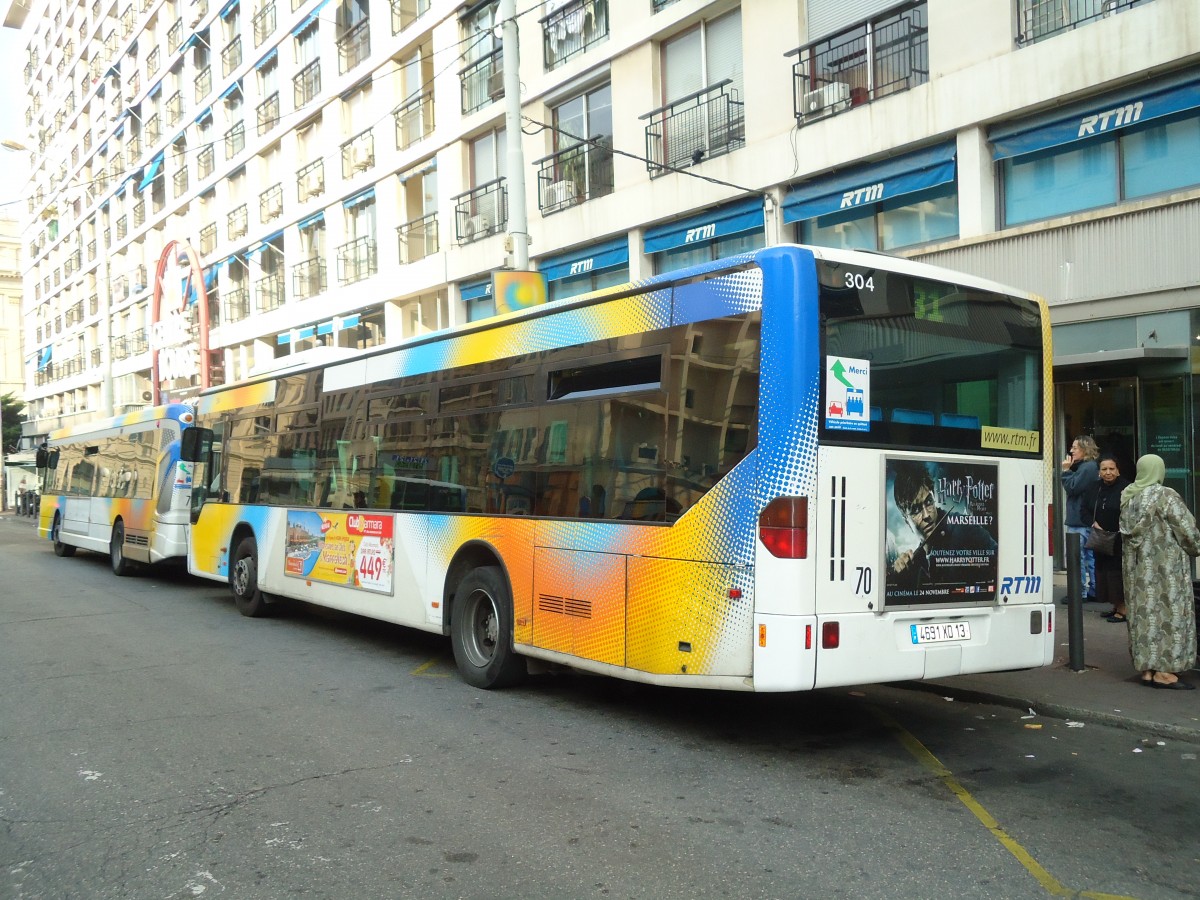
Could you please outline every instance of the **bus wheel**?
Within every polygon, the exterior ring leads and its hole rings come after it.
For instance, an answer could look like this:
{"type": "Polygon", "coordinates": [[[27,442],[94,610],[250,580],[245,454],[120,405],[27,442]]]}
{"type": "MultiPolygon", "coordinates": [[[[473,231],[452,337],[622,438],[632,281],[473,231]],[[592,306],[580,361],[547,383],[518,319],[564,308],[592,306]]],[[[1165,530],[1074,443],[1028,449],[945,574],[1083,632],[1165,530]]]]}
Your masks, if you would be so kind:
{"type": "Polygon", "coordinates": [[[451,631],[452,648],[457,666],[464,680],[472,686],[487,689],[509,686],[521,680],[526,673],[525,661],[513,651],[513,615],[511,598],[504,576],[497,567],[481,567],[470,572],[457,587],[452,608],[451,631]]]}
{"type": "Polygon", "coordinates": [[[55,555],[59,557],[70,557],[74,555],[76,548],[72,545],[63,543],[60,538],[60,534],[61,520],[56,513],[52,527],[51,534],[53,542],[53,547],[55,555]]]}
{"type": "Polygon", "coordinates": [[[243,616],[252,617],[260,617],[266,615],[267,607],[264,596],[257,586],[257,555],[256,542],[253,537],[244,537],[238,545],[235,553],[234,562],[230,572],[230,583],[236,607],[243,616]]]}
{"type": "Polygon", "coordinates": [[[122,576],[130,574],[134,568],[133,563],[124,556],[123,549],[125,534],[123,522],[118,521],[114,526],[110,543],[110,556],[112,568],[115,575],[122,576]]]}

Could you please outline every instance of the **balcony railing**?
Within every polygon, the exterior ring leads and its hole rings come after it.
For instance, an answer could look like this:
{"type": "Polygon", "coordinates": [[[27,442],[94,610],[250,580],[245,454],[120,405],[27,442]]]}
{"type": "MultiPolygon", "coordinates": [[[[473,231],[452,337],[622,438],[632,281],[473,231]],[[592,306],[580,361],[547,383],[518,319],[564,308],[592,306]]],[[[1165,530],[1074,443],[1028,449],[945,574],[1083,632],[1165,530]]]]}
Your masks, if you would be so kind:
{"type": "Polygon", "coordinates": [[[201,147],[197,155],[197,172],[198,178],[202,180],[210,176],[214,170],[215,166],[215,152],[211,144],[201,147]]]}
{"type": "Polygon", "coordinates": [[[439,244],[437,214],[431,213],[425,216],[408,222],[397,227],[397,232],[400,263],[406,264],[418,261],[439,251],[439,244]]]}
{"type": "Polygon", "coordinates": [[[432,0],[391,0],[392,24],[392,33],[396,34],[408,27],[422,15],[429,10],[432,0]]]}
{"type": "Polygon", "coordinates": [[[224,48],[221,53],[222,66],[223,76],[227,77],[234,70],[242,64],[242,47],[240,35],[232,39],[224,48]]]}
{"type": "Polygon", "coordinates": [[[375,157],[374,151],[373,130],[367,130],[341,145],[341,156],[342,178],[347,179],[359,173],[369,170],[374,165],[375,157]]]}
{"type": "Polygon", "coordinates": [[[245,127],[244,122],[238,122],[227,131],[224,137],[225,152],[226,160],[231,159],[243,150],[245,146],[245,127]]]}
{"type": "Polygon", "coordinates": [[[211,66],[206,66],[196,74],[195,89],[195,101],[198,105],[212,90],[212,73],[211,66]]]}
{"type": "Polygon", "coordinates": [[[538,187],[539,207],[544,216],[568,208],[590,199],[611,194],[614,188],[613,159],[610,136],[590,141],[580,142],[539,160],[538,187]]]}
{"type": "Polygon", "coordinates": [[[248,210],[246,204],[242,204],[227,215],[227,227],[229,239],[237,239],[245,236],[248,229],[248,210]]]}
{"type": "Polygon", "coordinates": [[[314,59],[302,68],[293,78],[294,88],[294,101],[297,109],[301,108],[317,96],[321,89],[321,80],[320,59],[314,59]]]}
{"type": "Polygon", "coordinates": [[[125,239],[128,233],[128,225],[126,216],[123,215],[116,220],[116,237],[118,241],[125,239]]]}
{"type": "Polygon", "coordinates": [[[303,299],[324,293],[327,289],[327,266],[320,258],[312,258],[296,264],[292,269],[293,279],[293,288],[296,299],[303,299]]]}
{"type": "Polygon", "coordinates": [[[921,0],[878,19],[863,23],[793,52],[799,57],[793,67],[794,114],[801,125],[829,117],[891,94],[906,90],[928,81],[928,38],[925,1],[921,0]]]}
{"type": "Polygon", "coordinates": [[[90,352],[90,365],[94,368],[100,366],[102,361],[102,350],[99,348],[93,348],[90,352]]]}
{"type": "Polygon", "coordinates": [[[274,2],[268,2],[262,6],[254,16],[252,22],[255,47],[259,47],[276,28],[276,10],[274,2]]]}
{"type": "Polygon", "coordinates": [[[274,92],[256,108],[257,126],[257,132],[260,136],[266,133],[278,123],[280,115],[280,100],[278,92],[274,92]]]}
{"type": "Polygon", "coordinates": [[[126,152],[126,158],[128,166],[132,167],[136,165],[137,161],[141,155],[141,139],[139,135],[135,134],[131,134],[127,139],[126,152]]]}
{"type": "Polygon", "coordinates": [[[283,191],[281,183],[277,183],[261,193],[259,198],[260,210],[260,221],[265,223],[278,217],[282,214],[283,191]]]}
{"type": "Polygon", "coordinates": [[[455,197],[456,237],[461,243],[468,243],[502,231],[507,222],[507,191],[504,178],[496,179],[455,197]]]}
{"type": "Polygon", "coordinates": [[[459,72],[460,77],[463,114],[468,114],[502,98],[504,94],[504,85],[501,50],[497,49],[488,55],[476,61],[459,72]]]}
{"type": "Polygon", "coordinates": [[[608,0],[572,0],[541,19],[543,34],[543,54],[545,70],[549,71],[559,66],[609,37],[608,0]]]}
{"type": "Polygon", "coordinates": [[[323,159],[318,158],[297,171],[297,199],[301,202],[320,195],[324,192],[324,172],[323,159]]]}
{"type": "Polygon", "coordinates": [[[652,179],[668,172],[663,166],[679,169],[696,165],[707,159],[727,153],[744,145],[744,105],[732,90],[730,78],[673,102],[638,118],[650,120],[646,130],[647,169],[652,179]]]}
{"type": "Polygon", "coordinates": [[[337,42],[339,61],[339,73],[345,73],[356,67],[370,55],[370,40],[369,19],[363,19],[350,28],[337,42]]]}
{"type": "Polygon", "coordinates": [[[434,107],[432,91],[427,91],[412,97],[394,111],[396,145],[398,150],[403,150],[430,135],[434,128],[434,107]]]}
{"type": "Polygon", "coordinates": [[[1072,0],[1068,3],[1063,0],[1017,0],[1016,43],[1020,46],[1027,45],[1145,3],[1150,0],[1072,0]]]}
{"type": "Polygon", "coordinates": [[[135,228],[141,226],[145,223],[146,215],[146,206],[144,200],[138,200],[133,207],[133,224],[135,228]]]}
{"type": "Polygon", "coordinates": [[[161,58],[161,49],[156,46],[149,53],[146,58],[147,61],[146,66],[147,75],[151,76],[156,73],[159,67],[161,58]]]}
{"type": "Polygon", "coordinates": [[[337,251],[339,281],[344,284],[351,284],[365,279],[377,273],[377,253],[375,240],[370,237],[361,237],[341,245],[337,251]]]}
{"type": "Polygon", "coordinates": [[[145,328],[135,330],[132,334],[128,336],[129,347],[131,355],[141,354],[147,352],[149,348],[148,343],[148,334],[145,328]]]}
{"type": "Polygon", "coordinates": [[[174,196],[179,197],[186,193],[189,187],[189,173],[185,163],[173,174],[174,196]]]}
{"type": "Polygon", "coordinates": [[[224,317],[226,322],[237,322],[249,316],[249,291],[244,287],[227,292],[224,299],[224,317]]]}
{"type": "Polygon", "coordinates": [[[162,132],[159,117],[157,113],[149,116],[145,122],[145,131],[147,140],[150,144],[154,144],[161,138],[162,132]]]}
{"type": "Polygon", "coordinates": [[[182,92],[176,91],[167,99],[165,107],[165,114],[167,125],[172,126],[181,120],[183,112],[182,99],[182,92]]]}
{"type": "Polygon", "coordinates": [[[283,305],[285,299],[283,278],[282,274],[274,273],[260,278],[255,284],[255,290],[258,312],[266,312],[277,308],[283,305]]]}
{"type": "Polygon", "coordinates": [[[97,255],[97,241],[93,239],[87,242],[87,257],[89,261],[94,260],[97,255]]]}
{"type": "Polygon", "coordinates": [[[202,228],[199,235],[199,250],[202,256],[206,256],[210,254],[215,250],[217,242],[217,227],[215,223],[210,223],[202,228]]]}
{"type": "Polygon", "coordinates": [[[167,45],[169,50],[173,51],[177,49],[182,41],[183,29],[183,24],[182,19],[177,19],[172,25],[168,31],[167,38],[167,45]]]}

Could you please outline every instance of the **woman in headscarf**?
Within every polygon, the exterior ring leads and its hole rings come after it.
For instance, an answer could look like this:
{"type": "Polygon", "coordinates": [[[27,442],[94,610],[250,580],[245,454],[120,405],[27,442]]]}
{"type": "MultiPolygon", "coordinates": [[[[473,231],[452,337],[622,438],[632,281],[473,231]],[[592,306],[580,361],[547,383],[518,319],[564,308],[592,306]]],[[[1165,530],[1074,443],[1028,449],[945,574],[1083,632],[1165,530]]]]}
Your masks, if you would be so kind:
{"type": "Polygon", "coordinates": [[[1100,487],[1094,510],[1094,523],[1108,532],[1116,532],[1112,556],[1096,551],[1095,556],[1097,598],[1100,602],[1111,603],[1113,608],[1105,615],[1108,622],[1121,623],[1127,622],[1127,611],[1123,584],[1121,539],[1119,531],[1120,500],[1124,488],[1130,485],[1129,480],[1121,475],[1114,457],[1106,455],[1099,459],[1100,487]]]}
{"type": "Polygon", "coordinates": [[[1197,649],[1196,623],[1188,556],[1200,556],[1200,529],[1178,492],[1164,486],[1165,464],[1159,456],[1150,454],[1137,459],[1136,480],[1121,493],[1120,529],[1123,536],[1123,571],[1133,663],[1146,686],[1189,691],[1195,686],[1181,680],[1177,674],[1195,665],[1197,649]]]}

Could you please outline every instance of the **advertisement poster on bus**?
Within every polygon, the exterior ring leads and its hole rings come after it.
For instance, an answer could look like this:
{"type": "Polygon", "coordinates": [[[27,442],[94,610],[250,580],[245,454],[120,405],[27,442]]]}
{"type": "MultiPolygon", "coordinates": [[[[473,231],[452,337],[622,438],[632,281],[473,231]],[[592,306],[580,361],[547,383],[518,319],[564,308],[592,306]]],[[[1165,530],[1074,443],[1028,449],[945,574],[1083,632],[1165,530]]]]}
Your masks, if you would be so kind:
{"type": "Polygon", "coordinates": [[[391,515],[371,515],[359,513],[320,513],[304,510],[288,510],[287,516],[285,573],[293,577],[390,594],[393,590],[394,554],[393,519],[391,515]]]}
{"type": "Polygon", "coordinates": [[[998,518],[997,465],[988,463],[930,462],[908,458],[887,458],[885,462],[885,536],[886,558],[885,604],[902,605],[953,602],[989,602],[995,597],[998,568],[998,518]]]}

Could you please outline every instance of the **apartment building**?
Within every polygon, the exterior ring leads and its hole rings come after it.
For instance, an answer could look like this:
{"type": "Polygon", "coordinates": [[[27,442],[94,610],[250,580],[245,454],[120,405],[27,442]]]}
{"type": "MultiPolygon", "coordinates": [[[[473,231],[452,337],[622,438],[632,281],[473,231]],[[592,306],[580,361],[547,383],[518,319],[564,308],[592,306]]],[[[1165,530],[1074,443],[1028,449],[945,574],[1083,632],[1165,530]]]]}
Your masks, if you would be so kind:
{"type": "Polygon", "coordinates": [[[202,368],[215,381],[240,379],[297,352],[353,352],[495,314],[490,274],[512,263],[510,184],[522,186],[532,258],[554,300],[755,247],[789,241],[867,248],[919,258],[1036,291],[1049,300],[1054,322],[1058,440],[1086,431],[1127,460],[1152,450],[1166,458],[1172,483],[1195,501],[1196,407],[1193,379],[1200,327],[1200,11],[1194,0],[692,0],[517,0],[521,133],[508,128],[499,0],[226,0],[36,0],[9,6],[4,23],[27,36],[25,142],[34,152],[32,190],[24,222],[27,431],[37,435],[81,418],[142,405],[155,396],[154,329],[172,298],[206,365],[189,350],[164,386],[176,400],[198,389],[202,368]]]}

